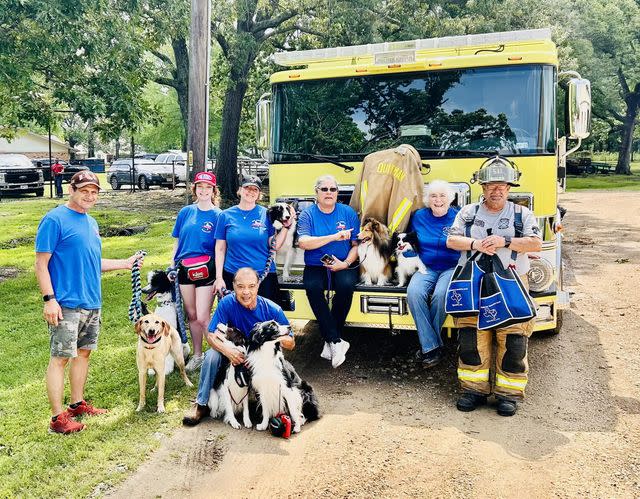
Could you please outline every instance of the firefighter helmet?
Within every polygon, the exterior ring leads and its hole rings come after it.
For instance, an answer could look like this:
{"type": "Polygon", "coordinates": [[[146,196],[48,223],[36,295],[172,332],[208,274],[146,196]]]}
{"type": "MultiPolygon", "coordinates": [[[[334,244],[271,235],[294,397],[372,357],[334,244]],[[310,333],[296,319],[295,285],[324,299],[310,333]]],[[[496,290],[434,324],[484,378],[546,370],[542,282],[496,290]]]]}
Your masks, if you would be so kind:
{"type": "Polygon", "coordinates": [[[513,162],[503,157],[497,155],[486,160],[474,174],[470,182],[473,183],[478,182],[482,184],[494,182],[503,182],[516,187],[521,184],[518,183],[521,173],[513,162]]]}

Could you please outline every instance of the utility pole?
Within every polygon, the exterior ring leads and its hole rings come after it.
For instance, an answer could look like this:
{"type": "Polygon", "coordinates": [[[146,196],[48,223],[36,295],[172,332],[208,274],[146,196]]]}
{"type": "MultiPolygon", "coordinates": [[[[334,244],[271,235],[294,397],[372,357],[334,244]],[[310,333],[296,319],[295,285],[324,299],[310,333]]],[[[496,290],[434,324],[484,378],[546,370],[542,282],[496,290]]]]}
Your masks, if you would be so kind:
{"type": "MultiPolygon", "coordinates": [[[[210,23],[211,15],[210,0],[191,0],[191,17],[189,63],[189,109],[187,139],[187,153],[192,152],[194,172],[204,171],[207,159],[208,128],[209,116],[210,35],[210,23]]],[[[190,165],[187,163],[187,187],[190,180],[190,165]]]]}

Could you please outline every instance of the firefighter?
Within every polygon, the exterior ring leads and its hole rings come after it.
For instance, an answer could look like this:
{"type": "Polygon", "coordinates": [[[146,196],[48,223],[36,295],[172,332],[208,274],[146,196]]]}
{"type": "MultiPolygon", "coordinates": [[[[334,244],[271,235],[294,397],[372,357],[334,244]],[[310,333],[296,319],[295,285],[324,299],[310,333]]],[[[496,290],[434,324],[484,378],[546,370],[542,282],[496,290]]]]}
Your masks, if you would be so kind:
{"type": "MultiPolygon", "coordinates": [[[[525,207],[518,207],[507,199],[511,186],[518,186],[520,173],[512,162],[497,155],[486,161],[474,175],[470,182],[480,182],[484,196],[480,202],[467,205],[457,214],[447,240],[447,247],[461,251],[459,264],[463,264],[475,250],[488,255],[498,255],[505,268],[515,262],[515,270],[522,280],[524,285],[528,286],[527,274],[529,267],[527,252],[536,252],[541,250],[542,241],[537,221],[532,211],[525,207]]],[[[458,376],[462,391],[456,405],[459,411],[469,412],[486,403],[493,389],[497,402],[497,413],[502,416],[513,416],[517,410],[517,402],[523,399],[528,377],[527,347],[535,319],[506,327],[489,330],[477,330],[477,316],[453,318],[458,331],[459,343],[458,376]],[[492,365],[493,338],[495,334],[497,345],[494,367],[492,365]],[[491,369],[495,374],[494,383],[490,378],[491,369]]]]}

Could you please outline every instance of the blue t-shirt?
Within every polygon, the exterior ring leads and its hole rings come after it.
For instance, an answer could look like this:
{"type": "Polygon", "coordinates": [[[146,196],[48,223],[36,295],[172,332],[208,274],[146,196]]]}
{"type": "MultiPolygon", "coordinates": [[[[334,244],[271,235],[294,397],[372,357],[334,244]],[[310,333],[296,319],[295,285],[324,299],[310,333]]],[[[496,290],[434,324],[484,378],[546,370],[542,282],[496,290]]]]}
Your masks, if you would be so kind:
{"type": "Polygon", "coordinates": [[[228,326],[232,326],[238,329],[247,337],[256,323],[272,320],[274,320],[281,325],[290,325],[288,320],[279,306],[270,300],[258,295],[256,308],[252,310],[246,308],[237,301],[235,293],[231,293],[220,300],[212,318],[208,330],[211,332],[215,331],[218,324],[222,323],[228,326]]]}
{"type": "Polygon", "coordinates": [[[443,217],[435,217],[430,208],[421,208],[414,213],[409,224],[410,230],[416,232],[418,237],[420,247],[419,256],[422,262],[429,268],[436,271],[442,271],[455,267],[460,255],[458,251],[447,248],[446,243],[449,231],[457,214],[457,210],[451,207],[443,217]]]}
{"type": "Polygon", "coordinates": [[[102,249],[98,226],[94,218],[87,214],[77,212],[62,204],[48,212],[43,218],[38,226],[35,243],[35,251],[39,253],[50,253],[51,257],[48,264],[48,268],[57,302],[63,307],[93,310],[101,308],[101,261],[102,249]]]}
{"type": "Polygon", "coordinates": [[[341,203],[337,203],[332,213],[328,214],[324,213],[314,204],[303,211],[300,215],[297,228],[299,236],[310,236],[314,237],[334,234],[342,230],[353,229],[351,233],[351,240],[333,241],[313,250],[305,250],[304,259],[306,265],[317,266],[322,266],[321,258],[324,254],[333,255],[342,261],[346,258],[352,246],[351,241],[356,241],[360,226],[360,221],[355,211],[349,206],[341,203]]]}
{"type": "Polygon", "coordinates": [[[221,212],[220,208],[214,207],[213,209],[205,211],[199,209],[197,204],[192,204],[181,209],[177,217],[172,234],[173,237],[178,238],[178,244],[175,257],[176,263],[183,259],[206,255],[214,257],[215,240],[214,236],[217,220],[221,212]]]}
{"type": "MultiPolygon", "coordinates": [[[[264,270],[270,252],[269,245],[269,238],[274,235],[275,230],[267,215],[267,211],[265,207],[257,205],[251,210],[242,210],[236,205],[221,212],[216,225],[215,240],[225,240],[227,244],[224,266],[224,270],[233,274],[240,268],[249,267],[261,274],[264,270]]],[[[275,260],[270,267],[270,272],[275,272],[275,260]]]]}

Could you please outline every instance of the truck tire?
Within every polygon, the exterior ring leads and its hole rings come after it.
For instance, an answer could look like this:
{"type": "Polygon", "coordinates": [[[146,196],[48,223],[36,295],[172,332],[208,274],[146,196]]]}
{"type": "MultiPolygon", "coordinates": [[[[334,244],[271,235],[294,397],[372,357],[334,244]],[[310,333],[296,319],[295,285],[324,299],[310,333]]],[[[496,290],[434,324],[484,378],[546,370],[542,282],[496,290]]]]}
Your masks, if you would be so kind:
{"type": "Polygon", "coordinates": [[[43,197],[44,193],[44,188],[42,188],[35,191],[36,197],[43,197]]]}
{"type": "Polygon", "coordinates": [[[114,174],[110,179],[110,184],[112,189],[115,190],[120,190],[121,186],[116,176],[114,174]]]}
{"type": "Polygon", "coordinates": [[[147,179],[144,175],[140,175],[138,183],[140,190],[148,190],[151,188],[147,179]]]}

